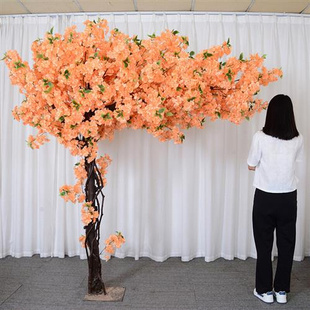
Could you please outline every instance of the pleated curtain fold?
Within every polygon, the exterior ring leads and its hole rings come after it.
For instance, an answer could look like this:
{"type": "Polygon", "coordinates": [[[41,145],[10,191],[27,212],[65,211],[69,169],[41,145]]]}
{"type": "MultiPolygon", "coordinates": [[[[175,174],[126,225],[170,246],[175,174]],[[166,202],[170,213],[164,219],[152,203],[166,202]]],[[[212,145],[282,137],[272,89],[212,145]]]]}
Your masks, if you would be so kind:
{"type": "MultiPolygon", "coordinates": [[[[144,131],[127,129],[116,133],[113,141],[100,142],[100,154],[109,154],[113,161],[108,169],[104,218],[102,228],[101,247],[108,235],[120,230],[126,238],[126,243],[115,255],[119,257],[149,257],[159,262],[173,256],[179,256],[184,262],[200,256],[209,261],[222,257],[227,259],[257,257],[252,232],[253,173],[248,171],[246,161],[253,134],[264,126],[265,111],[238,126],[222,120],[212,122],[207,120],[204,130],[192,129],[185,131],[186,139],[182,145],[176,145],[172,142],[161,143],[144,131]]],[[[150,34],[158,34],[165,29],[178,30],[181,35],[188,36],[190,44],[188,51],[198,51],[221,43],[229,38],[233,48],[232,55],[237,56],[242,52],[246,58],[252,53],[267,54],[266,64],[268,68],[281,67],[284,74],[282,79],[262,89],[258,97],[269,101],[276,93],[284,93],[292,98],[298,128],[305,138],[305,158],[296,168],[299,179],[298,200],[297,239],[294,260],[301,260],[310,254],[310,214],[309,183],[310,167],[307,155],[309,151],[308,136],[309,132],[310,106],[310,17],[293,15],[225,14],[168,14],[162,13],[124,14],[96,14],[36,16],[0,16],[0,55],[11,49],[16,49],[24,60],[31,62],[31,43],[53,27],[55,32],[63,33],[65,28],[75,24],[80,32],[86,19],[107,18],[110,29],[117,28],[123,32],[143,38],[150,34]]],[[[54,256],[60,257],[78,255],[85,259],[85,251],[80,245],[78,239],[83,230],[80,218],[80,206],[64,202],[57,191],[62,184],[75,184],[73,166],[79,159],[74,157],[52,137],[51,141],[38,150],[28,148],[25,141],[35,130],[14,120],[11,113],[12,109],[24,99],[17,88],[10,84],[8,72],[4,62],[0,63],[0,257],[11,255],[17,257],[39,254],[43,257],[54,256]]]]}

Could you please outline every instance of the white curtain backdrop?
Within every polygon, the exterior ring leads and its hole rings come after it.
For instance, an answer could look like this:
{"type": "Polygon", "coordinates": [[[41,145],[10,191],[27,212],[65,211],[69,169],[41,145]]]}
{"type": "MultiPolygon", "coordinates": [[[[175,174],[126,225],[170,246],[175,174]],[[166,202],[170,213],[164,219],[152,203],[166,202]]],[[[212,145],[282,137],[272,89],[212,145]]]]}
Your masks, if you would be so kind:
{"type": "MultiPolygon", "coordinates": [[[[252,137],[264,124],[265,111],[251,119],[237,126],[225,121],[207,122],[204,130],[192,129],[187,131],[184,144],[162,143],[143,131],[125,130],[117,133],[113,142],[104,141],[100,145],[100,154],[108,153],[113,159],[107,175],[108,183],[104,191],[106,196],[101,242],[102,246],[105,238],[117,230],[123,233],[127,242],[117,253],[118,257],[132,256],[136,259],[145,255],[159,262],[173,256],[179,256],[184,262],[196,257],[204,257],[207,262],[222,257],[227,259],[257,257],[252,232],[251,214],[254,190],[252,186],[253,174],[247,170],[246,160],[252,137]]],[[[246,57],[251,53],[267,54],[266,65],[270,67],[283,67],[284,78],[262,90],[260,97],[268,101],[277,93],[287,93],[293,100],[298,128],[305,138],[305,160],[296,168],[299,178],[298,201],[297,239],[295,261],[310,255],[310,200],[308,196],[310,164],[307,156],[310,147],[308,141],[310,110],[309,106],[310,90],[310,18],[306,16],[288,15],[204,14],[151,14],[122,14],[30,16],[0,16],[0,56],[10,49],[16,49],[25,60],[31,61],[31,43],[54,26],[55,31],[62,33],[67,26],[77,24],[79,31],[84,28],[83,21],[100,17],[108,20],[111,29],[116,27],[121,31],[144,38],[153,33],[158,34],[166,28],[179,30],[180,34],[189,36],[190,50],[198,51],[223,42],[229,38],[233,47],[233,55],[239,56],[242,51],[246,57]]],[[[5,64],[1,61],[0,66],[0,166],[0,257],[11,255],[17,257],[39,254],[43,257],[51,256],[78,255],[85,259],[85,250],[81,248],[78,239],[83,230],[80,220],[80,207],[63,201],[57,191],[62,184],[74,184],[73,166],[78,160],[53,139],[38,150],[32,150],[26,146],[25,140],[34,130],[12,119],[11,111],[14,106],[20,104],[23,98],[16,87],[11,86],[5,64]]]]}

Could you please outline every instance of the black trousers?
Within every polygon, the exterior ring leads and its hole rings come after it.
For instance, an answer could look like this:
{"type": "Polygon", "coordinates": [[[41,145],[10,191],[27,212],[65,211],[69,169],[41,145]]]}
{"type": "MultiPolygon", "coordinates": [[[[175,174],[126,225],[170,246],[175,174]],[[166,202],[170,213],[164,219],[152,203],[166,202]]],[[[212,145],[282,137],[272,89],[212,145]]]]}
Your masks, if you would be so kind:
{"type": "Polygon", "coordinates": [[[258,293],[265,293],[273,290],[290,292],[290,282],[296,236],[297,199],[297,191],[286,193],[269,193],[256,189],[254,198],[253,213],[253,229],[255,242],[257,253],[256,276],[256,289],[258,293]],[[274,238],[274,230],[276,230],[276,236],[278,252],[278,259],[274,282],[273,281],[273,274],[271,256],[274,238]]]}

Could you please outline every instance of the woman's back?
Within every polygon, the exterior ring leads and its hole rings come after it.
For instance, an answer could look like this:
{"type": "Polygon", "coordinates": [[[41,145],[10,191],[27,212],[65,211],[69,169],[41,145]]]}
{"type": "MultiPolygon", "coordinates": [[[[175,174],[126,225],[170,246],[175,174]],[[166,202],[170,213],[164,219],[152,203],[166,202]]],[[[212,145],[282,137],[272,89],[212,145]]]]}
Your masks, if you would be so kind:
{"type": "Polygon", "coordinates": [[[251,149],[248,160],[249,165],[256,166],[256,169],[253,186],[267,192],[277,193],[294,191],[297,187],[298,178],[295,175],[295,162],[300,160],[303,142],[303,138],[301,135],[289,140],[284,140],[267,135],[263,131],[259,131],[254,135],[251,149]]]}

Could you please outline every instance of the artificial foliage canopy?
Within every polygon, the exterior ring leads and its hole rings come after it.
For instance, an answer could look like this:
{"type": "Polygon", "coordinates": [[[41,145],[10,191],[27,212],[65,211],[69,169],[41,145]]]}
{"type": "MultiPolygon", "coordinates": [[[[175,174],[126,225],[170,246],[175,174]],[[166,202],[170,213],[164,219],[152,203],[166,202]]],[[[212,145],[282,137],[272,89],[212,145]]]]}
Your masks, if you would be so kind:
{"type": "MultiPolygon", "coordinates": [[[[22,120],[24,124],[37,127],[38,135],[29,137],[28,143],[31,148],[38,148],[48,139],[45,134],[55,136],[59,142],[69,149],[72,155],[83,157],[74,169],[78,181],[74,186],[66,185],[60,189],[60,194],[67,200],[84,202],[85,198],[82,187],[87,177],[84,163],[95,160],[103,177],[110,160],[107,155],[97,158],[98,142],[103,139],[112,139],[115,131],[125,128],[144,129],[162,141],[172,139],[178,144],[184,141],[184,129],[192,127],[202,128],[205,120],[225,119],[237,124],[266,107],[267,103],[255,97],[261,86],[266,86],[283,74],[278,68],[269,70],[262,65],[265,57],[254,54],[245,59],[242,53],[239,57],[229,57],[231,46],[229,40],[220,45],[196,53],[187,51],[189,43],[187,37],[180,36],[177,31],[166,30],[158,36],[152,34],[146,39],[140,39],[136,36],[131,37],[116,29],[109,31],[106,20],[91,21],[86,20],[84,32],[77,32],[75,26],[67,28],[63,35],[49,31],[42,40],[35,41],[32,46],[33,58],[33,67],[21,59],[16,51],[11,50],[6,53],[4,58],[9,69],[12,83],[18,85],[25,98],[21,105],[14,108],[13,113],[15,119],[22,120]]],[[[82,208],[82,219],[85,225],[97,220],[98,213],[91,203],[85,202],[82,208]]]]}

